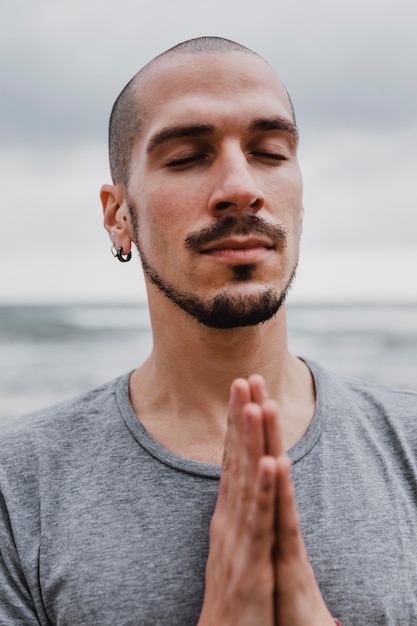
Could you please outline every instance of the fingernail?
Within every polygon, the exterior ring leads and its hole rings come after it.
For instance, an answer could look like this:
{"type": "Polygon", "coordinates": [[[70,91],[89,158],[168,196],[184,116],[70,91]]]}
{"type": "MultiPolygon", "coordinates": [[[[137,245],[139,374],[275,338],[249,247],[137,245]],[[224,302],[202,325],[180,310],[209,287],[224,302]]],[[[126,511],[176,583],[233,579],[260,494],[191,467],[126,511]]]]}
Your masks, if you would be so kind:
{"type": "Polygon", "coordinates": [[[272,478],[270,473],[265,467],[261,465],[259,469],[260,479],[262,488],[264,491],[268,491],[272,486],[272,478]]]}
{"type": "Polygon", "coordinates": [[[236,402],[238,393],[237,392],[236,386],[233,384],[232,384],[230,392],[230,396],[231,402],[236,402]]]}
{"type": "Polygon", "coordinates": [[[234,384],[236,383],[232,383],[232,385],[230,388],[230,398],[232,402],[236,402],[238,401],[239,391],[237,385],[234,384]]]}

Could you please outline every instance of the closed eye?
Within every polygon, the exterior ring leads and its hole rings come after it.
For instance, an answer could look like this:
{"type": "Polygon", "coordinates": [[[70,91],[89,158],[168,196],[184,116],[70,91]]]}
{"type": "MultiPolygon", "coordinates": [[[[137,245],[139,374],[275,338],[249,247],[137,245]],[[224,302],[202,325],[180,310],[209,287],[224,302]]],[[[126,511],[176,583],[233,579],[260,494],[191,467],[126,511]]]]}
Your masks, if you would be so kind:
{"type": "Polygon", "coordinates": [[[178,159],[174,159],[168,162],[166,165],[171,168],[179,167],[194,163],[205,159],[206,155],[204,154],[197,154],[191,156],[178,159]]]}
{"type": "Polygon", "coordinates": [[[254,156],[259,157],[266,159],[269,159],[277,161],[285,161],[289,160],[282,154],[274,153],[257,151],[253,151],[250,153],[254,156]]]}

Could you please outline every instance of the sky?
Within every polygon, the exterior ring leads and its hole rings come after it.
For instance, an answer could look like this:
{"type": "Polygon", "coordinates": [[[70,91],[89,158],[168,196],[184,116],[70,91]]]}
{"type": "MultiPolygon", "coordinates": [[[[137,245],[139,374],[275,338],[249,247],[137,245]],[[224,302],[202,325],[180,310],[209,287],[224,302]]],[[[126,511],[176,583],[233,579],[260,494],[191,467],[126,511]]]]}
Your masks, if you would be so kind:
{"type": "Polygon", "coordinates": [[[138,260],[122,265],[111,257],[109,237],[103,228],[99,188],[110,179],[107,161],[107,122],[114,99],[136,71],[157,54],[183,40],[202,35],[216,35],[233,39],[257,51],[274,66],[291,94],[301,134],[300,157],[305,189],[305,215],[300,266],[291,298],[296,301],[417,301],[417,5],[414,0],[351,0],[344,2],[336,0],[213,0],[201,3],[195,0],[15,0],[3,10],[0,31],[0,138],[2,236],[0,250],[0,303],[105,301],[112,302],[145,300],[144,284],[138,260]]]}

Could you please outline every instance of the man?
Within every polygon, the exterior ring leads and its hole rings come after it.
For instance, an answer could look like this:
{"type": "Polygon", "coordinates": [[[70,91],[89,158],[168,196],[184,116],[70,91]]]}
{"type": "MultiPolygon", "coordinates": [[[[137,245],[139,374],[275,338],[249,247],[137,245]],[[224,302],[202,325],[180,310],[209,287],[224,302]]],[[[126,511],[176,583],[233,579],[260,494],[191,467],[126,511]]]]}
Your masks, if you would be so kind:
{"type": "Polygon", "coordinates": [[[415,556],[417,521],[417,460],[416,394],[376,388],[332,376],[313,363],[296,358],[288,352],[284,300],[296,271],[303,214],[301,176],[297,159],[298,134],[290,97],[270,66],[254,52],[222,38],[201,38],[181,44],[153,60],[134,77],[116,101],[110,124],[110,159],[113,183],[101,189],[105,225],[119,261],[130,260],[133,242],[139,251],[147,286],[154,341],[152,354],[137,370],[74,400],[18,421],[2,434],[0,454],[1,518],[1,624],[116,625],[329,626],[339,619],[346,625],[412,625],[417,621],[417,564],[415,556]]]}

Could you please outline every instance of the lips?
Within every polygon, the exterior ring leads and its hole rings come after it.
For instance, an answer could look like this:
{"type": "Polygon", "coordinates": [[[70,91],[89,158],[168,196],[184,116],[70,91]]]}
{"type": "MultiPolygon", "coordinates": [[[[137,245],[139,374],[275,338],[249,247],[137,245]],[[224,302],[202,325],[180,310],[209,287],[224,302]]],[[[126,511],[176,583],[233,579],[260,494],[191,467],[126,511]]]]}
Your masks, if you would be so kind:
{"type": "Polygon", "coordinates": [[[234,237],[232,238],[228,238],[213,242],[204,247],[199,251],[203,254],[209,254],[214,252],[227,251],[227,250],[234,251],[247,251],[257,249],[273,249],[274,246],[270,240],[257,237],[234,237]]]}
{"type": "Polygon", "coordinates": [[[272,249],[279,250],[285,248],[287,239],[285,228],[280,224],[273,224],[255,215],[249,213],[241,216],[231,215],[225,215],[214,222],[196,231],[189,233],[185,240],[185,248],[196,253],[211,254],[217,250],[246,250],[252,247],[259,247],[265,250],[272,249]]]}
{"type": "Polygon", "coordinates": [[[203,247],[199,253],[219,259],[222,259],[231,263],[254,263],[258,261],[274,247],[270,240],[257,237],[234,237],[220,240],[203,247]]]}

